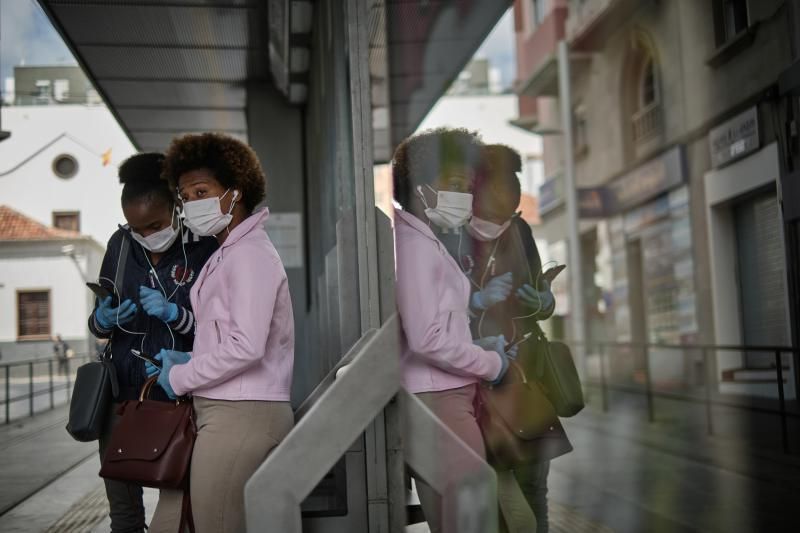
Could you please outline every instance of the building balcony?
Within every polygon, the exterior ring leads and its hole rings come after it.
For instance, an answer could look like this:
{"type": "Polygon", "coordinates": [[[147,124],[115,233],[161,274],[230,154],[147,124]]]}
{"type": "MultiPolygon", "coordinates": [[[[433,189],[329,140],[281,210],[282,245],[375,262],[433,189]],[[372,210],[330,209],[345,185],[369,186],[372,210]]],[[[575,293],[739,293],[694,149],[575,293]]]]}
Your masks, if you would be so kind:
{"type": "Polygon", "coordinates": [[[654,102],[638,111],[633,115],[632,120],[634,142],[639,143],[645,142],[650,139],[659,135],[662,131],[661,114],[661,107],[658,102],[654,102]]]}
{"type": "Polygon", "coordinates": [[[518,76],[515,86],[516,94],[530,96],[556,96],[558,92],[557,46],[559,41],[565,38],[565,23],[568,11],[566,7],[555,7],[530,35],[517,34],[517,68],[518,76]]]}
{"type": "Polygon", "coordinates": [[[639,0],[584,0],[579,2],[575,1],[571,2],[569,16],[566,21],[565,28],[566,37],[572,49],[580,51],[591,51],[600,49],[608,38],[619,28],[620,24],[630,17],[640,4],[639,0]]]}

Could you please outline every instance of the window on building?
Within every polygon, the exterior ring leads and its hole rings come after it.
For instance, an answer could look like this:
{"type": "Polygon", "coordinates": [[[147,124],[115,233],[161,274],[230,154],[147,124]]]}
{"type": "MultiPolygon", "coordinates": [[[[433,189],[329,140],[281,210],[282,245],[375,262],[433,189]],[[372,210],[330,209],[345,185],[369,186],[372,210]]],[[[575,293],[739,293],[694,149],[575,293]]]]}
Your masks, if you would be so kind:
{"type": "Polygon", "coordinates": [[[630,114],[629,116],[633,127],[633,140],[637,143],[657,136],[662,130],[658,66],[652,45],[646,37],[640,35],[629,57],[628,62],[625,97],[626,101],[625,105],[630,114]]]}
{"type": "Polygon", "coordinates": [[[50,80],[37,80],[35,83],[35,94],[33,95],[37,103],[48,103],[51,98],[51,84],[50,80]]]}
{"type": "Polygon", "coordinates": [[[643,109],[653,105],[657,102],[657,91],[655,71],[655,67],[652,58],[647,58],[640,77],[640,109],[643,109]]]}
{"type": "Polygon", "coordinates": [[[54,81],[54,86],[53,91],[54,99],[59,102],[66,101],[69,97],[69,80],[65,79],[59,79],[54,81]]]}
{"type": "Polygon", "coordinates": [[[576,156],[584,155],[588,150],[588,132],[585,107],[582,105],[577,105],[573,111],[573,143],[576,156]]]}
{"type": "Polygon", "coordinates": [[[53,227],[61,229],[79,232],[80,230],[80,212],[53,212],[53,227]]]}
{"type": "Polygon", "coordinates": [[[50,290],[33,290],[31,291],[18,291],[17,296],[18,320],[18,338],[49,338],[51,329],[50,320],[50,290]]]}
{"type": "Polygon", "coordinates": [[[532,10],[531,8],[532,22],[533,22],[532,27],[535,28],[539,26],[544,20],[548,13],[549,9],[549,4],[550,0],[532,0],[532,10]]]}
{"type": "Polygon", "coordinates": [[[61,154],[54,159],[52,165],[53,172],[60,178],[65,179],[73,178],[78,170],[78,162],[74,157],[68,154],[61,154]]]}
{"type": "Polygon", "coordinates": [[[713,4],[715,28],[715,38],[717,46],[722,46],[747,29],[749,25],[749,18],[747,4],[747,0],[713,0],[713,4]]]}

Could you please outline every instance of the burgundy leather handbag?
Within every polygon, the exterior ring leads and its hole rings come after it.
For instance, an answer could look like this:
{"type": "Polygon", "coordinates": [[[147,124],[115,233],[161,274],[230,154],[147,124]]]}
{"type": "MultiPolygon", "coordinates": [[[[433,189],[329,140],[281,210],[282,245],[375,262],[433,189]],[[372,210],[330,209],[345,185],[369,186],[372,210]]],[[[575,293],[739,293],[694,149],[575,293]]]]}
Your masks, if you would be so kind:
{"type": "Polygon", "coordinates": [[[566,436],[553,406],[539,383],[528,379],[522,367],[515,361],[511,361],[509,369],[501,384],[496,386],[484,385],[479,386],[477,402],[477,417],[487,451],[487,459],[492,466],[501,470],[514,468],[521,465],[552,459],[569,452],[572,448],[566,436]]]}
{"type": "Polygon", "coordinates": [[[146,399],[157,377],[153,375],[143,386],[139,400],[127,400],[117,409],[121,419],[114,428],[102,462],[100,473],[101,477],[153,488],[180,489],[188,488],[189,469],[196,431],[193,409],[190,401],[178,400],[174,403],[146,399]]]}

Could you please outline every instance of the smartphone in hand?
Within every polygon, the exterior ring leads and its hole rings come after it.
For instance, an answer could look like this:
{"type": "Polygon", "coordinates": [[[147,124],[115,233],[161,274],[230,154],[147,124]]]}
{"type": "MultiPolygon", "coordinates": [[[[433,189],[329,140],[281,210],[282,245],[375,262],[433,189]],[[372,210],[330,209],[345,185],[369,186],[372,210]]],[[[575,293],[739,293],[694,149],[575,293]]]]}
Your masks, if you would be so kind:
{"type": "Polygon", "coordinates": [[[157,368],[160,369],[163,367],[161,361],[157,360],[152,356],[135,349],[131,349],[131,352],[134,356],[144,360],[145,361],[150,363],[157,368]]]}
{"type": "Polygon", "coordinates": [[[112,307],[119,307],[119,299],[117,295],[113,294],[107,289],[98,283],[94,282],[87,282],[86,285],[95,295],[99,301],[102,301],[109,297],[112,297],[112,307]]]}
{"type": "Polygon", "coordinates": [[[552,282],[556,277],[559,274],[566,268],[566,265],[558,265],[551,268],[546,271],[542,275],[542,279],[546,280],[548,283],[552,283],[552,282]]]}

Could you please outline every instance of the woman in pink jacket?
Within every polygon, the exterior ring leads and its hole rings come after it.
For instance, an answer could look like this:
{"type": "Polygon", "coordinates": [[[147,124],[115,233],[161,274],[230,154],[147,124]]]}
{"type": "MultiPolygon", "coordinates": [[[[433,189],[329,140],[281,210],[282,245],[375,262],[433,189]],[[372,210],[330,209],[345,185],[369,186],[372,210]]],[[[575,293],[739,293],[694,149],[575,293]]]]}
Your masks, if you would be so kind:
{"type": "MultiPolygon", "coordinates": [[[[500,336],[473,342],[469,325],[470,282],[436,235],[440,232],[458,231],[471,217],[474,170],[480,167],[481,144],[474,135],[464,130],[439,130],[425,132],[407,139],[397,148],[393,161],[394,197],[403,209],[395,211],[396,267],[396,299],[402,326],[401,359],[403,386],[426,404],[442,422],[478,454],[485,458],[483,440],[475,417],[474,402],[479,380],[499,382],[507,371],[509,354],[505,353],[505,340],[500,336]]],[[[432,533],[442,531],[441,497],[417,477],[417,488],[421,504],[432,533]]],[[[431,453],[446,454],[447,450],[439,448],[431,453]]]]}
{"type": "MultiPolygon", "coordinates": [[[[188,135],[174,140],[165,156],[164,177],[175,187],[183,204],[186,225],[197,235],[215,235],[220,245],[198,276],[190,295],[195,312],[196,334],[192,353],[163,350],[156,357],[164,364],[157,381],[171,397],[193,395],[198,431],[191,464],[190,493],[196,532],[245,532],[244,483],[293,426],[293,413],[289,403],[294,353],[294,322],[288,283],[282,263],[264,228],[269,210],[254,208],[265,198],[265,177],[255,153],[239,140],[216,134],[188,135]]],[[[150,532],[177,532],[180,518],[180,495],[163,490],[150,532]]],[[[149,366],[149,374],[158,370],[149,366]]]]}

